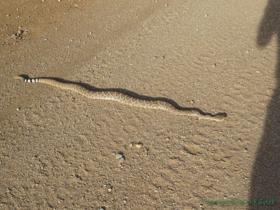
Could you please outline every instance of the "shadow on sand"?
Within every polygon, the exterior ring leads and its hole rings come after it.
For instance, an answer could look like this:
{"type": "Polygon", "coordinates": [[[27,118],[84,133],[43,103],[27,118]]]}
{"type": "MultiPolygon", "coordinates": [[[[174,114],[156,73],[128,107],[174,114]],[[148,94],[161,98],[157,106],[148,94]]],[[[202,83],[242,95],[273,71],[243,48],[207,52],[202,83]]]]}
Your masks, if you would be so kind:
{"type": "Polygon", "coordinates": [[[260,23],[257,40],[257,43],[260,48],[267,46],[272,37],[275,35],[277,36],[278,47],[277,52],[278,59],[276,67],[275,74],[277,81],[277,86],[272,98],[268,106],[263,135],[258,150],[257,156],[253,166],[253,169],[251,179],[250,197],[252,204],[248,209],[280,209],[280,85],[280,47],[279,49],[280,41],[280,0],[269,0],[261,23],[260,23]]]}

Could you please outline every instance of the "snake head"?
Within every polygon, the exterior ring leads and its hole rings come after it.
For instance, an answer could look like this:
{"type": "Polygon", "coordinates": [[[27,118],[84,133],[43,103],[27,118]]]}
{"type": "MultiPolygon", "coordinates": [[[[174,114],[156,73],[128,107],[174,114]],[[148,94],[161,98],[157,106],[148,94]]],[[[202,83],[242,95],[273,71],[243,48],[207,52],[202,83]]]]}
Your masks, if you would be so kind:
{"type": "Polygon", "coordinates": [[[216,120],[220,121],[224,121],[222,120],[226,119],[227,115],[227,113],[219,113],[213,116],[216,120]]]}

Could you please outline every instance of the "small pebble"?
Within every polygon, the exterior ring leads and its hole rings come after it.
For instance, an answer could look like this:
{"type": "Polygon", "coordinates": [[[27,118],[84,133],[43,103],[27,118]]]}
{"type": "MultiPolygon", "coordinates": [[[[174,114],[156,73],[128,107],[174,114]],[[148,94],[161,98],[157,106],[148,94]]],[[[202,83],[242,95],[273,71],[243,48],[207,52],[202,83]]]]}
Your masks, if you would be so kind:
{"type": "Polygon", "coordinates": [[[122,154],[124,153],[118,153],[117,155],[116,153],[115,159],[117,159],[121,162],[123,162],[125,159],[124,155],[122,154]]]}
{"type": "Polygon", "coordinates": [[[118,159],[122,158],[122,155],[120,154],[116,154],[116,159],[118,159]]]}
{"type": "Polygon", "coordinates": [[[135,147],[139,149],[140,148],[143,146],[143,143],[139,142],[140,143],[135,144],[135,147]]]}
{"type": "Polygon", "coordinates": [[[17,34],[22,35],[24,31],[20,28],[19,30],[18,28],[17,34]]]}

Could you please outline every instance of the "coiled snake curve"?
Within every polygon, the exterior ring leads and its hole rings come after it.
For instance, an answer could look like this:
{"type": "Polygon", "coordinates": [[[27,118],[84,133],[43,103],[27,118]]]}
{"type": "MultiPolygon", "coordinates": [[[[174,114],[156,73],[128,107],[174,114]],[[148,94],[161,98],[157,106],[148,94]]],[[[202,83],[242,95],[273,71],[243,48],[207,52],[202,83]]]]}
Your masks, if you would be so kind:
{"type": "Polygon", "coordinates": [[[150,109],[163,110],[178,115],[192,116],[197,117],[200,119],[204,119],[217,121],[221,121],[225,119],[227,115],[226,113],[219,113],[214,115],[209,113],[205,113],[197,108],[185,108],[181,107],[175,103],[170,100],[168,101],[160,99],[152,98],[148,97],[148,99],[139,99],[121,92],[117,91],[106,91],[90,90],[77,84],[60,82],[54,79],[46,78],[42,78],[26,79],[25,76],[17,76],[13,78],[26,82],[37,83],[42,83],[54,86],[59,88],[73,91],[78,93],[88,98],[94,99],[105,100],[110,100],[118,102],[129,106],[145,108],[150,109]]]}

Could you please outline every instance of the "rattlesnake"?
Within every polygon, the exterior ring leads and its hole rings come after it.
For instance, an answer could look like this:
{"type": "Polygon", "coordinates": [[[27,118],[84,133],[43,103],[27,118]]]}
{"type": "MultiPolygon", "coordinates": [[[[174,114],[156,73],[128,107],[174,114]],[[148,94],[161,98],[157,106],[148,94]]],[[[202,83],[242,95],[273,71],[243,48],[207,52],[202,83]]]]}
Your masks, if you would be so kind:
{"type": "Polygon", "coordinates": [[[140,99],[133,97],[121,92],[115,91],[92,91],[82,86],[77,84],[67,83],[61,82],[54,79],[46,78],[41,78],[27,79],[22,76],[16,76],[15,79],[21,80],[25,82],[33,82],[42,83],[54,86],[59,88],[73,91],[85,96],[85,97],[93,99],[106,100],[110,100],[118,102],[127,105],[135,107],[140,107],[144,108],[162,110],[170,112],[174,114],[179,115],[194,116],[200,119],[204,119],[217,121],[221,121],[225,119],[227,115],[226,113],[219,113],[215,115],[209,114],[210,113],[205,113],[200,110],[196,108],[183,108],[178,106],[173,105],[169,102],[161,100],[156,100],[140,99]]]}

